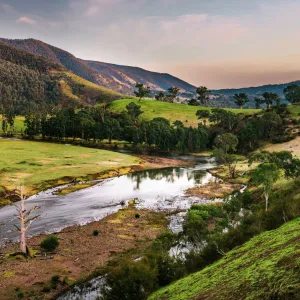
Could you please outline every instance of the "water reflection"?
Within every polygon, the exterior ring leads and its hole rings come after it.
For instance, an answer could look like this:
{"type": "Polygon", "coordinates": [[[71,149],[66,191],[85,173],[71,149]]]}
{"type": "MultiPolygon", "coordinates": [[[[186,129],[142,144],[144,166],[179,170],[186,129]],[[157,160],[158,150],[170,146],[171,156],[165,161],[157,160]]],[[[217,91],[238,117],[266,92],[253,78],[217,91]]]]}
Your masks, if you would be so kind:
{"type": "MultiPolygon", "coordinates": [[[[35,205],[43,207],[43,217],[31,226],[31,233],[35,235],[43,232],[56,231],[62,228],[76,224],[85,224],[102,218],[120,209],[122,201],[126,202],[135,198],[139,199],[138,208],[148,208],[158,210],[164,210],[187,209],[192,204],[196,202],[207,201],[191,197],[185,197],[184,192],[186,189],[192,187],[197,184],[203,184],[216,179],[205,170],[214,167],[214,162],[208,159],[201,158],[197,158],[197,164],[191,167],[169,168],[158,170],[148,170],[114,178],[103,181],[94,186],[68,195],[62,196],[55,195],[48,191],[36,195],[28,199],[26,204],[28,209],[35,205]]],[[[0,241],[15,238],[18,234],[12,231],[13,224],[9,223],[8,225],[0,227],[0,241]]],[[[0,220],[5,223],[12,218],[16,209],[12,206],[0,208],[0,220]]]]}

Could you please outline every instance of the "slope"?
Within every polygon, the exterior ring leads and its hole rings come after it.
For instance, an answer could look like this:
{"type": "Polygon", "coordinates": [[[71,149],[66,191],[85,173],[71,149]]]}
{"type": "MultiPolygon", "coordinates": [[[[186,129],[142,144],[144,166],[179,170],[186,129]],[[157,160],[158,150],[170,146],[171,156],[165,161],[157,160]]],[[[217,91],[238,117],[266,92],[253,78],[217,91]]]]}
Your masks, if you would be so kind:
{"type": "Polygon", "coordinates": [[[229,252],[224,258],[199,272],[188,276],[176,282],[165,288],[161,289],[149,297],[149,300],[165,300],[170,299],[174,300],[197,299],[230,299],[234,300],[243,299],[299,299],[300,277],[300,217],[284,225],[276,230],[265,232],[255,237],[243,245],[229,252]]]}
{"type": "Polygon", "coordinates": [[[1,38],[0,39],[3,43],[25,50],[60,64],[77,75],[85,79],[105,87],[110,88],[116,91],[127,94],[133,94],[134,86],[137,81],[141,82],[155,90],[166,90],[172,86],[177,86],[184,92],[195,92],[195,87],[182,80],[168,74],[164,74],[148,71],[140,68],[123,66],[94,61],[88,61],[82,60],[69,53],[68,52],[40,41],[32,39],[27,39],[23,40],[19,39],[14,40],[1,38]]]}
{"type": "Polygon", "coordinates": [[[81,106],[93,105],[99,102],[109,101],[122,98],[122,95],[116,92],[92,83],[70,72],[63,66],[55,61],[51,61],[23,50],[4,44],[0,41],[0,96],[1,112],[5,114],[9,113],[22,114],[29,108],[34,110],[45,111],[49,111],[51,107],[59,105],[76,107],[81,106]]]}
{"type": "MultiPolygon", "coordinates": [[[[174,103],[170,103],[147,99],[141,101],[129,99],[123,99],[111,102],[110,106],[110,110],[115,113],[120,113],[126,109],[126,105],[127,105],[134,100],[137,105],[141,106],[143,113],[140,117],[146,120],[151,120],[154,118],[162,117],[167,119],[172,122],[178,120],[182,121],[185,126],[191,126],[195,127],[199,122],[196,116],[196,112],[201,109],[207,110],[211,109],[207,107],[196,106],[192,106],[174,103]]],[[[253,114],[261,112],[258,109],[227,109],[235,113],[253,114]]]]}
{"type": "Polygon", "coordinates": [[[114,64],[105,63],[93,61],[86,61],[89,66],[103,74],[114,77],[116,81],[123,85],[124,90],[127,86],[128,91],[132,91],[136,82],[141,82],[148,86],[153,90],[158,91],[160,90],[165,91],[170,87],[175,86],[179,88],[184,92],[195,92],[196,87],[188,83],[167,73],[161,73],[149,71],[138,67],[127,66],[123,66],[114,64]]]}

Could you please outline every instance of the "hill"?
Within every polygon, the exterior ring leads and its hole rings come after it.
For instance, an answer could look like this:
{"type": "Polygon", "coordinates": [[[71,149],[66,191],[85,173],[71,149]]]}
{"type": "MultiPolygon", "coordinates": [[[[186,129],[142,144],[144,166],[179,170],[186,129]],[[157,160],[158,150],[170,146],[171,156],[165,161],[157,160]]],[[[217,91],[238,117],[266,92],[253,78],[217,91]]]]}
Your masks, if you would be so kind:
{"type": "Polygon", "coordinates": [[[271,92],[276,93],[281,97],[283,98],[284,96],[283,90],[288,86],[292,84],[295,84],[300,85],[300,79],[299,81],[289,82],[290,83],[276,84],[272,84],[254,87],[243,88],[233,89],[225,89],[213,90],[212,93],[227,96],[232,96],[237,93],[246,93],[251,96],[257,96],[261,95],[265,92],[271,92]]]}
{"type": "Polygon", "coordinates": [[[166,90],[172,86],[177,86],[184,92],[194,92],[196,87],[169,74],[163,74],[155,72],[151,72],[137,67],[123,66],[101,62],[81,60],[68,52],[40,41],[34,39],[14,40],[0,38],[3,43],[7,44],[43,57],[47,59],[62,65],[75,74],[83,78],[92,82],[125,94],[133,94],[134,87],[136,82],[141,82],[148,86],[150,86],[152,90],[166,90]]]}
{"type": "MultiPolygon", "coordinates": [[[[207,107],[183,105],[185,104],[170,103],[147,99],[140,101],[134,100],[137,105],[141,106],[143,113],[140,117],[146,120],[151,120],[154,118],[162,117],[172,121],[181,120],[185,126],[197,126],[198,120],[196,116],[196,112],[201,109],[207,110],[211,109],[207,107]]],[[[115,113],[120,113],[126,109],[126,105],[133,101],[132,99],[123,99],[111,102],[110,106],[110,110],[115,113]]],[[[260,112],[260,110],[254,109],[227,109],[235,113],[253,114],[260,112]]]]}
{"type": "Polygon", "coordinates": [[[58,63],[8,45],[4,44],[0,41],[0,101],[2,113],[9,114],[10,112],[16,114],[23,114],[26,110],[31,109],[42,111],[49,111],[52,107],[60,105],[63,106],[72,106],[74,107],[92,105],[99,102],[121,99],[122,95],[116,92],[92,83],[79,77],[68,71],[65,67],[58,63]]]}
{"type": "Polygon", "coordinates": [[[158,291],[148,298],[150,300],[163,300],[212,299],[216,300],[227,299],[235,300],[242,299],[298,299],[300,284],[300,234],[300,217],[284,225],[276,230],[265,232],[255,237],[243,245],[231,251],[223,258],[219,261],[201,271],[184,278],[158,291]]]}

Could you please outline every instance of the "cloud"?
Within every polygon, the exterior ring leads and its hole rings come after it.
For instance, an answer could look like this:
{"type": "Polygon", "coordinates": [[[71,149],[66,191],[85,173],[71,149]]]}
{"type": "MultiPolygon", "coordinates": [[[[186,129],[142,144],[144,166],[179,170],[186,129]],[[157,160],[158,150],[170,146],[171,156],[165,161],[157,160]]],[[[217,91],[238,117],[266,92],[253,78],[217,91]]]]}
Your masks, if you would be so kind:
{"type": "Polygon", "coordinates": [[[16,22],[19,23],[24,23],[32,25],[34,25],[38,23],[33,19],[29,17],[23,16],[24,17],[20,17],[19,20],[18,18],[16,22]]]}

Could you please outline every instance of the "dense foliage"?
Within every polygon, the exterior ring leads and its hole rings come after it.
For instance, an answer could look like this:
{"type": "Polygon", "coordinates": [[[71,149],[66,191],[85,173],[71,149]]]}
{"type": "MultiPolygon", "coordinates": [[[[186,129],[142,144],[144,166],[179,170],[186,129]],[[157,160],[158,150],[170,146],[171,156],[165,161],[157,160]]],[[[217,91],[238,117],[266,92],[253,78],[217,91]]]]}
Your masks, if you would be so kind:
{"type": "Polygon", "coordinates": [[[85,109],[77,111],[73,109],[65,109],[57,111],[49,115],[43,115],[39,113],[30,113],[26,115],[25,120],[26,129],[25,132],[26,136],[31,139],[42,134],[43,139],[52,139],[79,138],[85,140],[91,140],[98,142],[104,139],[108,139],[110,143],[115,139],[124,140],[137,145],[142,144],[155,147],[156,149],[168,151],[172,150],[185,151],[194,151],[206,148],[208,141],[208,129],[200,125],[198,128],[186,127],[179,121],[172,124],[167,120],[163,118],[156,118],[150,121],[139,121],[138,117],[142,112],[139,106],[132,102],[127,107],[127,111],[117,116],[112,116],[107,110],[105,106],[100,105],[90,109],[85,109]]]}

